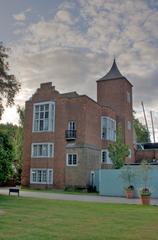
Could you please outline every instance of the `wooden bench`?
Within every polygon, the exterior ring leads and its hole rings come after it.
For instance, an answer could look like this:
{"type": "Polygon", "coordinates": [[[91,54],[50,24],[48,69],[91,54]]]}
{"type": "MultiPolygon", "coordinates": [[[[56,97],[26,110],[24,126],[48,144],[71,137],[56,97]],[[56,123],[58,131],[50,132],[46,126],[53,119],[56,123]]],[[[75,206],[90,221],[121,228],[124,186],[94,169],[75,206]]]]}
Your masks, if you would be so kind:
{"type": "Polygon", "coordinates": [[[19,198],[19,188],[15,187],[11,187],[13,188],[9,188],[9,197],[11,192],[13,193],[17,193],[19,198]]]}

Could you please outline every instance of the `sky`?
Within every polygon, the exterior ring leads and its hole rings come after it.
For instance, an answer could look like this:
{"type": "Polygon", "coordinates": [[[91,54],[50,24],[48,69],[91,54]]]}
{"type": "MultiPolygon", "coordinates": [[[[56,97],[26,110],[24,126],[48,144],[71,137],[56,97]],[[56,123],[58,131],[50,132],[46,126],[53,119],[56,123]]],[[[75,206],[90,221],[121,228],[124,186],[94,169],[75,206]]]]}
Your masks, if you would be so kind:
{"type": "Polygon", "coordinates": [[[52,82],[60,93],[72,91],[76,91],[80,94],[86,94],[90,97],[96,100],[96,80],[105,75],[109,70],[115,56],[118,67],[120,71],[133,85],[133,107],[139,120],[144,124],[143,113],[141,103],[143,101],[145,108],[149,126],[152,135],[151,126],[150,111],[152,111],[155,130],[156,132],[156,141],[158,141],[158,38],[158,0],[0,0],[0,39],[6,47],[10,47],[9,58],[11,71],[22,84],[21,89],[15,100],[15,106],[6,110],[1,121],[5,123],[7,122],[18,123],[18,117],[16,113],[16,105],[23,106],[40,85],[41,82],[52,82]]]}

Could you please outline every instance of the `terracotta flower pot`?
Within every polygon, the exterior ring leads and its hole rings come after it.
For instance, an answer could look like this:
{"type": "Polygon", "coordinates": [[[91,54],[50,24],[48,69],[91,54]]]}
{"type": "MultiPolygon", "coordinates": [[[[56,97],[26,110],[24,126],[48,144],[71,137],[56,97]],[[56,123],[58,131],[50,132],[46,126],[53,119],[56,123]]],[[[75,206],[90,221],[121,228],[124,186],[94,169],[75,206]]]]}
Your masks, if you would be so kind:
{"type": "Polygon", "coordinates": [[[151,197],[146,195],[141,195],[141,200],[143,205],[150,205],[150,201],[151,197]]]}
{"type": "Polygon", "coordinates": [[[134,186],[133,185],[129,185],[125,190],[126,190],[126,197],[130,199],[131,198],[133,198],[134,194],[134,186]]]}
{"type": "Polygon", "coordinates": [[[128,199],[133,198],[134,192],[134,191],[129,189],[127,190],[126,191],[126,196],[128,199]]]}
{"type": "Polygon", "coordinates": [[[146,187],[142,189],[140,194],[142,203],[144,205],[149,205],[150,203],[151,196],[151,192],[150,192],[149,188],[146,187]]]}

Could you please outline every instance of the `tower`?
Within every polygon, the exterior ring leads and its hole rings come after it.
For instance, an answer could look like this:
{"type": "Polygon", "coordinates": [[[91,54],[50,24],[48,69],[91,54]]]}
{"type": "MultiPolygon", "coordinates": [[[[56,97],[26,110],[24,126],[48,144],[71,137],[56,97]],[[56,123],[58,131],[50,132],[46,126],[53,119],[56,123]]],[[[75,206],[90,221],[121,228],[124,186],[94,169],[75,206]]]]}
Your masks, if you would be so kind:
{"type": "Polygon", "coordinates": [[[97,101],[99,105],[103,106],[107,106],[111,108],[116,112],[117,118],[117,122],[120,122],[123,132],[124,143],[129,145],[131,156],[129,155],[128,161],[131,162],[134,160],[133,147],[133,118],[132,97],[132,85],[120,72],[117,66],[115,59],[114,58],[113,64],[110,70],[107,74],[97,81],[97,101]]]}

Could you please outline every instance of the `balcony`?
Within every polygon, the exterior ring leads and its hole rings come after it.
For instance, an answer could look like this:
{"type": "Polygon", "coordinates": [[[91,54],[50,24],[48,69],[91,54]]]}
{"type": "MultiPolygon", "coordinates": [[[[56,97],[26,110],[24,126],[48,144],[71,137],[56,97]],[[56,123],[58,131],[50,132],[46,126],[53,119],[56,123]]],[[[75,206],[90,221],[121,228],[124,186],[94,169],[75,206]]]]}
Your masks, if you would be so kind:
{"type": "Polygon", "coordinates": [[[75,140],[76,138],[76,130],[66,130],[65,132],[65,136],[66,140],[75,140]]]}

